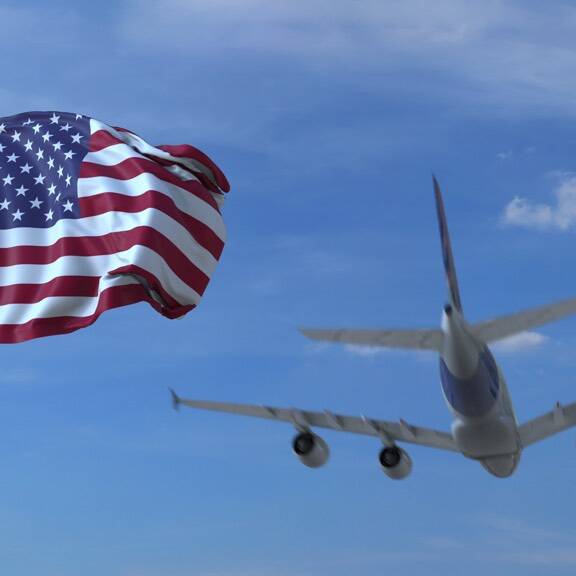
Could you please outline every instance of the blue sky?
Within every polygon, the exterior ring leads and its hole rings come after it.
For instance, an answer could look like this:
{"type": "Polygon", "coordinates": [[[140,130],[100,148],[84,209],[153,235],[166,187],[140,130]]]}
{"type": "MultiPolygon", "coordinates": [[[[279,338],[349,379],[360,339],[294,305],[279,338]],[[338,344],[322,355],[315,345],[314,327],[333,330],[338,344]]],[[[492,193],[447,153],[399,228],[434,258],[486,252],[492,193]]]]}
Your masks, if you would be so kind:
{"type": "MultiPolygon", "coordinates": [[[[422,1],[373,1],[121,0],[114,2],[4,2],[0,5],[2,72],[0,94],[3,116],[36,109],[77,111],[132,130],[154,143],[191,143],[213,156],[233,185],[224,211],[230,239],[201,306],[182,321],[168,321],[143,304],[107,313],[94,326],[73,334],[2,348],[0,382],[0,567],[11,576],[161,576],[345,575],[359,570],[438,574],[465,568],[470,576],[493,570],[511,575],[572,574],[576,565],[576,531],[572,523],[576,468],[575,434],[570,432],[527,450],[516,475],[504,481],[490,477],[476,464],[454,454],[411,448],[415,472],[406,482],[390,482],[377,467],[377,441],[326,432],[333,453],[328,467],[313,472],[299,465],[290,452],[291,428],[280,424],[169,409],[168,385],[190,397],[295,406],[413,422],[448,430],[450,419],[440,394],[435,356],[311,345],[296,332],[296,326],[436,327],[445,295],[431,184],[433,171],[443,187],[465,310],[472,321],[575,295],[574,251],[576,216],[576,89],[573,3],[422,1]]],[[[576,401],[576,320],[571,318],[495,348],[521,421],[549,409],[555,401],[576,401]]]]}

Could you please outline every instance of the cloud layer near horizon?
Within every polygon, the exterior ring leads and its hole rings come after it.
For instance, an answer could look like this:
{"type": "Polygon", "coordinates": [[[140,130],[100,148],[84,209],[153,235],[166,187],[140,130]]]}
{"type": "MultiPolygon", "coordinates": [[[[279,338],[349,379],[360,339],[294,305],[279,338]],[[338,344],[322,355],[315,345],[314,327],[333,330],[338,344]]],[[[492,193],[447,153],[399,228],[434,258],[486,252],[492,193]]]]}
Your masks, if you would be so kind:
{"type": "Polygon", "coordinates": [[[495,114],[533,113],[535,107],[557,112],[576,111],[573,94],[576,89],[576,79],[572,73],[576,50],[573,27],[576,17],[576,7],[568,5],[560,6],[554,12],[541,10],[538,6],[514,1],[496,1],[474,4],[461,0],[449,0],[433,3],[416,0],[380,2],[375,0],[336,4],[323,0],[300,2],[279,1],[272,4],[263,0],[216,0],[212,2],[164,0],[154,3],[132,0],[125,5],[122,22],[117,29],[117,40],[131,49],[182,56],[212,58],[234,49],[237,65],[247,58],[274,56],[296,62],[305,69],[325,72],[336,67],[342,72],[357,72],[359,68],[395,74],[401,69],[429,88],[429,97],[439,96],[453,100],[460,106],[465,102],[478,104],[469,112],[478,113],[488,110],[495,114]],[[446,82],[437,82],[439,75],[446,77],[446,82]],[[458,88],[450,80],[458,80],[458,88]]]}

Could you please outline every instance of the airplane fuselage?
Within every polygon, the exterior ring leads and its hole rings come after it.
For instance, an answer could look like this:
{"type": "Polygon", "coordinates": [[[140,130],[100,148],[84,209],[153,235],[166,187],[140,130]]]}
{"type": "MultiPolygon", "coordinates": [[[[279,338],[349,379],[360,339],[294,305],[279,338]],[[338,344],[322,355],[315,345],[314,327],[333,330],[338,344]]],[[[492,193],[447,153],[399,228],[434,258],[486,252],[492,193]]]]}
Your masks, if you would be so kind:
{"type": "Polygon", "coordinates": [[[505,380],[487,345],[472,334],[459,311],[448,305],[443,312],[442,327],[444,334],[444,342],[440,355],[440,373],[443,393],[446,401],[453,415],[452,432],[456,445],[463,455],[479,461],[492,474],[499,477],[507,477],[513,473],[520,459],[521,449],[516,419],[505,380]]]}

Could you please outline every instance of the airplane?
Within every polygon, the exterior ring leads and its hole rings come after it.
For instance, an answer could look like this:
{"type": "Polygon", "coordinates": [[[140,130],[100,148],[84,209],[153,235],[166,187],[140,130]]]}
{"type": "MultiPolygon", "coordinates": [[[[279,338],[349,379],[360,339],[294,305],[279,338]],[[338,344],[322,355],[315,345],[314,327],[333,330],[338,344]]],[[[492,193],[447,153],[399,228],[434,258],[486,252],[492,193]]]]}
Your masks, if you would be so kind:
{"type": "Polygon", "coordinates": [[[412,472],[412,458],[397,443],[415,444],[459,453],[478,462],[492,475],[499,478],[509,477],[516,471],[523,449],[533,444],[576,425],[576,402],[564,406],[557,402],[553,410],[522,424],[518,424],[505,379],[487,344],[576,313],[576,299],[571,299],[470,325],[464,317],[442,197],[437,180],[433,176],[433,183],[445,274],[448,287],[448,301],[443,308],[440,329],[405,330],[341,329],[300,329],[301,333],[312,340],[344,343],[363,346],[373,346],[435,351],[439,353],[441,386],[444,398],[452,415],[451,431],[440,431],[413,425],[401,419],[397,422],[335,414],[329,411],[319,412],[289,408],[205,401],[181,398],[171,389],[173,406],[177,409],[181,405],[197,409],[230,413],[291,423],[298,431],[292,442],[293,451],[303,464],[312,468],[323,466],[329,458],[329,445],[312,429],[320,428],[378,437],[383,445],[379,453],[379,464],[386,476],[397,480],[406,478],[412,472]]]}

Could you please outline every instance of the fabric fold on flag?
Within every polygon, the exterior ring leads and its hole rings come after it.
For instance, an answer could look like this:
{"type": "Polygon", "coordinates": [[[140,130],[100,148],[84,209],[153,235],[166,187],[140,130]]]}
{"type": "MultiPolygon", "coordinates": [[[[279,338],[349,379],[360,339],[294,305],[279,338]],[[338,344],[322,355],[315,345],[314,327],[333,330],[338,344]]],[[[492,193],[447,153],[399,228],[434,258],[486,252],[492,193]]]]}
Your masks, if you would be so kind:
{"type": "Polygon", "coordinates": [[[224,174],[207,155],[191,145],[151,145],[134,133],[80,114],[60,112],[29,112],[0,119],[0,343],[12,343],[49,335],[67,333],[89,325],[108,309],[144,301],[167,318],[179,318],[197,306],[208,284],[224,248],[226,233],[221,211],[229,184],[224,174]]]}

